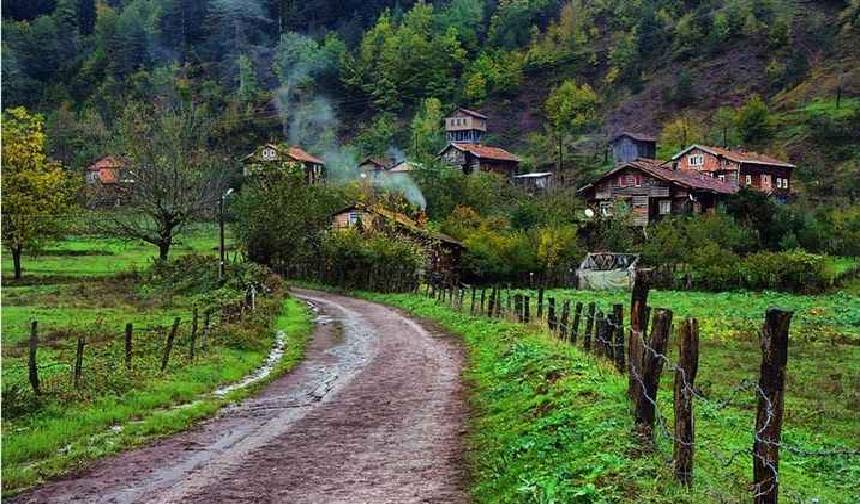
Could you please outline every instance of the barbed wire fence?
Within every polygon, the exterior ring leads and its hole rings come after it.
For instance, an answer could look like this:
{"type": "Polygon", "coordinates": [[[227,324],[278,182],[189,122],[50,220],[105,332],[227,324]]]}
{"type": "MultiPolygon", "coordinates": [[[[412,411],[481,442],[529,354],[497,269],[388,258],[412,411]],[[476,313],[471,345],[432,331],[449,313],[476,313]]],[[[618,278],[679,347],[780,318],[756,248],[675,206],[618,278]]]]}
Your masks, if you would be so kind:
{"type": "Polygon", "coordinates": [[[92,383],[105,381],[110,382],[152,375],[163,375],[193,363],[211,348],[224,342],[226,327],[239,322],[256,311],[259,295],[265,294],[265,289],[259,291],[254,283],[248,285],[243,296],[200,310],[195,306],[185,319],[177,315],[169,325],[136,326],[130,321],[122,327],[107,330],[100,324],[89,329],[83,327],[74,331],[71,338],[55,341],[39,342],[40,325],[34,317],[29,323],[29,338],[25,342],[4,346],[3,383],[4,409],[9,407],[13,415],[36,397],[82,394],[92,383]]]}
{"type": "MultiPolygon", "coordinates": [[[[649,270],[637,271],[631,296],[630,323],[625,328],[623,304],[615,304],[603,311],[594,300],[589,302],[565,300],[559,305],[553,297],[544,298],[543,289],[537,291],[537,300],[498,285],[480,288],[465,284],[427,285],[424,294],[439,304],[470,315],[504,319],[517,323],[544,326],[559,339],[611,362],[617,371],[629,377],[628,393],[632,407],[635,439],[642,453],[661,454],[660,444],[671,444],[671,455],[667,458],[680,485],[690,487],[694,480],[694,451],[704,455],[726,471],[737,471],[739,459],[751,461],[752,479],[747,487],[740,489],[742,500],[750,499],[757,504],[776,503],[780,495],[791,502],[810,502],[810,497],[781,486],[779,464],[781,451],[795,457],[860,458],[860,449],[844,447],[807,447],[782,440],[785,380],[791,311],[769,308],[759,331],[762,357],[758,379],[743,379],[720,396],[703,393],[695,384],[699,359],[699,324],[696,318],[683,318],[676,331],[678,359],[671,358],[668,345],[674,327],[672,310],[648,307],[649,270]],[[713,440],[694,431],[694,403],[700,417],[717,418],[727,429],[750,434],[743,446],[729,446],[716,435],[713,440]],[[756,406],[755,426],[750,426],[742,415],[717,415],[723,411],[752,401],[756,406]],[[672,401],[661,400],[658,393],[661,376],[665,372],[673,376],[672,401]],[[668,406],[671,413],[662,411],[668,406]]],[[[724,495],[713,495],[719,502],[732,499],[724,495]]]]}

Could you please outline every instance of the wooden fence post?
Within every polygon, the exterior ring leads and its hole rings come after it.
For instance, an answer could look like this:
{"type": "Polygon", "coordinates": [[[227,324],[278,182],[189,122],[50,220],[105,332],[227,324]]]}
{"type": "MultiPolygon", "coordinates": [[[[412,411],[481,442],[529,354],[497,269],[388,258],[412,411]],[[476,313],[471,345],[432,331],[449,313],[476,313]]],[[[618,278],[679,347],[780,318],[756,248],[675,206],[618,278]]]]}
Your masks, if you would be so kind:
{"type": "Polygon", "coordinates": [[[530,297],[525,295],[524,300],[524,323],[528,324],[530,321],[530,297]]]}
{"type": "Polygon", "coordinates": [[[595,317],[594,352],[598,356],[603,354],[605,350],[604,344],[605,340],[606,322],[605,316],[601,310],[597,310],[595,317]]]}
{"type": "Polygon", "coordinates": [[[577,301],[575,306],[573,322],[572,329],[570,335],[570,340],[572,344],[576,344],[579,333],[579,329],[581,318],[582,313],[583,305],[581,301],[577,301]]]}
{"type": "Polygon", "coordinates": [[[38,343],[37,328],[37,321],[33,320],[31,322],[29,344],[29,356],[28,361],[29,381],[33,390],[36,395],[40,395],[41,393],[40,385],[39,381],[37,363],[37,347],[38,343]]]}
{"type": "Polygon", "coordinates": [[[559,333],[559,339],[563,340],[563,341],[567,339],[568,327],[569,323],[570,311],[570,300],[565,300],[563,303],[562,314],[560,322],[559,333]]]}
{"type": "Polygon", "coordinates": [[[129,372],[131,370],[133,353],[132,340],[133,327],[132,323],[127,323],[125,327],[125,362],[126,368],[129,372]]]}
{"type": "Polygon", "coordinates": [[[641,371],[645,333],[644,329],[647,324],[645,313],[650,285],[650,270],[636,269],[631,297],[630,318],[631,331],[628,343],[629,355],[628,354],[629,374],[628,395],[634,400],[642,394],[640,387],[641,371]]]}
{"type": "Polygon", "coordinates": [[[673,314],[671,310],[659,309],[655,313],[648,347],[646,350],[643,343],[643,358],[641,362],[641,367],[637,367],[637,373],[641,368],[641,374],[633,377],[639,385],[636,389],[637,394],[634,399],[635,410],[634,417],[637,433],[640,437],[644,447],[650,449],[653,438],[653,431],[656,418],[656,408],[657,392],[673,314]]]}
{"type": "Polygon", "coordinates": [[[193,308],[192,319],[192,323],[190,337],[190,343],[189,356],[193,363],[195,355],[195,346],[198,328],[198,309],[196,306],[193,308]]]}
{"type": "MultiPolygon", "coordinates": [[[[616,325],[615,331],[613,354],[617,369],[623,374],[626,366],[625,361],[625,336],[623,320],[623,304],[613,304],[613,318],[616,325]]],[[[610,334],[610,345],[612,342],[613,336],[610,334]]]]}
{"type": "Polygon", "coordinates": [[[204,310],[204,324],[202,337],[201,348],[205,352],[208,348],[208,343],[210,328],[210,324],[211,310],[204,310]]]}
{"type": "Polygon", "coordinates": [[[496,289],[494,285],[491,289],[489,298],[488,303],[487,312],[487,316],[492,316],[494,311],[494,306],[496,293],[496,289]]]}
{"type": "Polygon", "coordinates": [[[524,316],[523,307],[523,294],[516,294],[514,297],[514,309],[516,313],[515,321],[519,323],[523,323],[524,316]]]}
{"type": "Polygon", "coordinates": [[[170,353],[172,349],[174,343],[175,337],[178,327],[180,323],[180,318],[176,317],[171,328],[170,332],[168,336],[167,342],[163,356],[161,366],[161,372],[164,372],[168,364],[170,353]]]}
{"type": "Polygon", "coordinates": [[[548,297],[548,304],[547,317],[548,327],[551,332],[555,332],[557,328],[557,323],[555,307],[555,297],[548,297]]]}
{"type": "Polygon", "coordinates": [[[85,343],[83,334],[79,334],[77,342],[77,348],[75,364],[74,373],[73,385],[75,389],[79,388],[82,371],[84,347],[85,343]]]}
{"type": "Polygon", "coordinates": [[[536,312],[536,316],[539,320],[543,318],[543,306],[544,290],[541,286],[538,290],[537,305],[536,312]]]}
{"type": "Polygon", "coordinates": [[[779,454],[784,405],[783,400],[785,373],[787,363],[789,328],[793,312],[770,307],[766,312],[761,337],[762,360],[760,370],[759,391],[753,452],[754,500],[755,504],[776,504],[778,496],[778,476],[779,454]]]}
{"type": "Polygon", "coordinates": [[[497,285],[495,288],[496,292],[496,296],[494,310],[495,310],[493,314],[496,317],[501,317],[501,311],[502,291],[497,285]]]}
{"type": "Polygon", "coordinates": [[[476,293],[476,289],[474,285],[471,288],[471,300],[470,311],[470,315],[474,315],[475,313],[476,293]]]}
{"type": "Polygon", "coordinates": [[[486,292],[486,288],[482,288],[481,290],[480,303],[480,314],[482,315],[484,314],[485,304],[486,292]]]}
{"type": "Polygon", "coordinates": [[[594,327],[594,320],[596,307],[596,303],[592,301],[588,303],[588,309],[586,317],[586,325],[584,334],[583,339],[583,347],[586,351],[590,351],[591,343],[591,339],[594,327]]]}
{"type": "Polygon", "coordinates": [[[693,408],[694,382],[698,368],[699,336],[698,321],[694,318],[687,318],[681,326],[678,340],[679,354],[678,364],[675,370],[674,385],[674,410],[675,414],[674,435],[674,451],[673,455],[675,476],[682,485],[690,486],[692,482],[694,437],[693,408]]]}

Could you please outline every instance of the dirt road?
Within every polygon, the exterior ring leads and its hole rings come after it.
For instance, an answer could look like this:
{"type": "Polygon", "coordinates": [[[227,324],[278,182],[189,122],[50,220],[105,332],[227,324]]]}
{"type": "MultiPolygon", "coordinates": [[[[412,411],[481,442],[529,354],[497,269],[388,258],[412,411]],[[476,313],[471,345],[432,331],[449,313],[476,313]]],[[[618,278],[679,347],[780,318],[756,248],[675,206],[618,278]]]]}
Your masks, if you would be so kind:
{"type": "Polygon", "coordinates": [[[191,430],[148,446],[97,462],[92,468],[77,477],[51,483],[16,498],[13,502],[92,502],[113,503],[151,502],[358,503],[465,503],[462,456],[465,410],[460,375],[462,357],[454,341],[441,334],[433,334],[418,323],[388,308],[367,301],[310,291],[295,292],[318,307],[321,317],[305,361],[289,374],[271,383],[257,396],[224,410],[216,417],[191,430]]]}

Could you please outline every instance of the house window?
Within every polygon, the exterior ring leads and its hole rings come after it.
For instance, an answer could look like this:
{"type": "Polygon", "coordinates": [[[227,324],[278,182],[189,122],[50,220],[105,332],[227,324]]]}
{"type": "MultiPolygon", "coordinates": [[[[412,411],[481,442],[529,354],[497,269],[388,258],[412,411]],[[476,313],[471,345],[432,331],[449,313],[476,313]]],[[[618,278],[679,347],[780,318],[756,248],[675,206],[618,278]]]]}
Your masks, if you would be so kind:
{"type": "Polygon", "coordinates": [[[745,184],[747,185],[751,185],[752,183],[752,176],[750,175],[746,175],[745,178],[745,184]]]}
{"type": "Polygon", "coordinates": [[[347,221],[348,227],[351,227],[356,226],[359,220],[359,212],[353,210],[349,212],[347,221]]]}
{"type": "Polygon", "coordinates": [[[642,185],[642,179],[641,175],[635,175],[634,178],[634,185],[638,187],[642,185]]]}
{"type": "Polygon", "coordinates": [[[600,214],[603,216],[610,216],[612,215],[612,211],[613,203],[612,201],[601,201],[600,204],[600,214]]]}
{"type": "Polygon", "coordinates": [[[695,167],[703,166],[704,162],[704,156],[701,154],[693,154],[688,157],[688,162],[690,166],[697,166],[695,167]]]}
{"type": "Polygon", "coordinates": [[[718,177],[719,180],[724,182],[725,180],[725,175],[722,174],[718,175],[718,177]]]}
{"type": "Polygon", "coordinates": [[[671,213],[671,200],[659,200],[658,207],[660,216],[661,215],[667,215],[671,213]]]}

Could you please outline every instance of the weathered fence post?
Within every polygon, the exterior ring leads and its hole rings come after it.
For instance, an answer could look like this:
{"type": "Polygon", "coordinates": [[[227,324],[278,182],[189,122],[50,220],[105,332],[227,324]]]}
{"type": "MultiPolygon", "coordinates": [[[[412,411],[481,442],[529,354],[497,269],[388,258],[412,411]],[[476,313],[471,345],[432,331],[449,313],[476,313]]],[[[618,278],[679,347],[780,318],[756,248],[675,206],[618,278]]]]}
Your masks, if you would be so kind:
{"type": "Polygon", "coordinates": [[[778,496],[778,481],[779,447],[783,418],[784,381],[788,355],[788,345],[789,327],[793,312],[770,307],[766,312],[761,337],[762,360],[760,370],[758,402],[753,450],[754,502],[758,504],[776,504],[778,496]]]}
{"type": "Polygon", "coordinates": [[[605,344],[606,319],[602,311],[598,310],[595,316],[595,339],[594,352],[599,356],[604,354],[605,350],[604,342],[605,344]]]}
{"type": "Polygon", "coordinates": [[[471,300],[470,311],[470,315],[474,315],[475,314],[476,294],[476,289],[474,285],[471,288],[471,300]]]}
{"type": "Polygon", "coordinates": [[[673,314],[671,310],[658,309],[655,313],[647,350],[643,344],[643,358],[640,365],[636,370],[642,374],[632,377],[640,384],[636,389],[637,394],[634,398],[635,413],[634,418],[637,433],[645,447],[650,449],[653,438],[653,431],[656,418],[656,408],[657,392],[673,314]]]}
{"type": "Polygon", "coordinates": [[[579,327],[581,319],[583,305],[581,301],[577,301],[575,307],[572,329],[570,335],[570,340],[572,344],[576,344],[579,332],[579,327]]]}
{"type": "Polygon", "coordinates": [[[210,328],[210,324],[211,310],[204,310],[204,323],[203,332],[202,336],[201,349],[205,351],[208,349],[208,343],[210,328]]]}
{"type": "Polygon", "coordinates": [[[33,320],[31,322],[29,344],[29,356],[28,361],[29,381],[34,392],[37,395],[41,394],[37,364],[37,347],[38,343],[37,328],[37,321],[33,320]]]}
{"type": "Polygon", "coordinates": [[[494,309],[495,310],[493,315],[496,317],[501,317],[502,294],[502,290],[497,286],[495,287],[496,291],[496,297],[494,309]]]}
{"type": "Polygon", "coordinates": [[[548,297],[548,304],[547,317],[548,327],[551,332],[555,332],[557,328],[557,323],[555,307],[555,297],[548,297]]]}
{"type": "Polygon", "coordinates": [[[675,476],[682,485],[690,486],[692,482],[694,435],[693,410],[694,381],[697,373],[698,365],[699,330],[697,319],[688,317],[682,324],[678,340],[679,354],[678,364],[675,370],[674,385],[674,412],[675,416],[674,433],[674,451],[673,455],[675,476]]]}
{"type": "MultiPolygon", "coordinates": [[[[623,317],[623,304],[613,304],[613,318],[616,325],[615,332],[613,354],[617,369],[623,374],[625,371],[625,343],[623,317]]],[[[612,342],[613,338],[610,334],[610,345],[612,342]]]]}
{"type": "Polygon", "coordinates": [[[537,305],[536,312],[536,316],[539,320],[543,318],[543,306],[544,290],[541,286],[538,290],[537,305]]]}
{"type": "Polygon", "coordinates": [[[631,331],[628,344],[629,353],[628,357],[629,367],[629,378],[628,395],[634,399],[643,393],[638,389],[640,385],[642,360],[645,334],[644,329],[647,324],[645,316],[648,295],[650,288],[650,270],[636,269],[631,297],[630,318],[631,331]]]}
{"type": "Polygon", "coordinates": [[[167,342],[163,356],[161,366],[161,371],[164,372],[168,364],[170,353],[172,349],[174,342],[176,333],[180,322],[180,318],[176,317],[171,328],[170,332],[168,336],[167,342]]]}
{"type": "Polygon", "coordinates": [[[132,343],[132,339],[133,327],[132,323],[127,323],[125,327],[125,363],[127,371],[131,371],[133,350],[132,343]]]}
{"type": "Polygon", "coordinates": [[[566,340],[567,336],[568,328],[570,313],[570,300],[565,300],[563,303],[562,314],[560,322],[559,331],[559,339],[566,340]]]}
{"type": "Polygon", "coordinates": [[[514,309],[516,313],[516,317],[515,318],[516,322],[521,323],[523,322],[524,315],[523,308],[523,294],[516,294],[514,297],[514,309]]]}
{"type": "Polygon", "coordinates": [[[586,317],[586,323],[585,332],[583,338],[583,347],[586,351],[590,351],[591,343],[591,338],[593,333],[594,325],[594,320],[596,307],[596,303],[592,301],[588,303],[588,309],[586,317]]]}
{"type": "Polygon", "coordinates": [[[192,323],[190,337],[190,341],[189,358],[193,361],[195,354],[195,346],[198,328],[198,309],[196,306],[193,308],[192,319],[192,323]]]}
{"type": "Polygon", "coordinates": [[[530,321],[530,297],[525,295],[524,300],[524,323],[528,324],[530,321]]]}
{"type": "Polygon", "coordinates": [[[511,309],[511,303],[512,301],[510,291],[510,286],[509,284],[506,293],[507,294],[506,298],[505,309],[506,313],[505,314],[506,318],[510,319],[511,309]]]}
{"type": "Polygon", "coordinates": [[[484,314],[485,304],[486,292],[486,288],[482,288],[481,290],[480,303],[480,314],[482,315],[484,314]]]}
{"type": "Polygon", "coordinates": [[[77,347],[75,364],[74,373],[73,385],[75,389],[79,388],[82,371],[84,347],[85,343],[83,334],[79,334],[77,342],[77,347]]]}
{"type": "Polygon", "coordinates": [[[487,316],[492,316],[494,312],[495,303],[496,289],[494,285],[491,289],[489,298],[488,303],[487,312],[487,316]]]}

